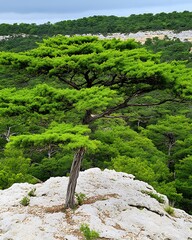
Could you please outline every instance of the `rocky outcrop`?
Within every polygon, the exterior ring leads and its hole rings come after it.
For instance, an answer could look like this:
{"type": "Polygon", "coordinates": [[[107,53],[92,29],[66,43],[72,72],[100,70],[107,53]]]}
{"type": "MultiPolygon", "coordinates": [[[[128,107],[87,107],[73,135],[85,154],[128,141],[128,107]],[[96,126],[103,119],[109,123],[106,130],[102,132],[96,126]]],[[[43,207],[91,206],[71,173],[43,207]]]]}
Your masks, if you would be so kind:
{"type": "Polygon", "coordinates": [[[77,190],[77,194],[83,193],[86,197],[83,204],[74,210],[64,210],[63,207],[68,181],[68,177],[60,177],[52,178],[41,184],[32,185],[27,183],[15,184],[10,188],[5,190],[0,190],[0,240],[56,240],[63,239],[73,240],[84,239],[80,230],[81,224],[86,223],[100,234],[100,239],[123,240],[188,240],[192,239],[192,217],[183,211],[175,208],[173,217],[164,210],[168,203],[166,196],[158,194],[151,186],[144,182],[135,180],[133,175],[107,170],[101,171],[98,167],[81,172],[78,181],[77,190]],[[29,206],[23,206],[20,202],[32,189],[36,189],[30,198],[29,206]],[[163,199],[163,204],[155,199],[163,199]]]}
{"type": "MultiPolygon", "coordinates": [[[[188,30],[179,32],[175,32],[171,30],[160,30],[158,31],[140,31],[136,33],[114,33],[105,35],[105,36],[101,34],[94,35],[90,34],[82,34],[85,36],[96,36],[100,38],[101,39],[111,39],[115,38],[123,40],[131,39],[135,39],[135,40],[144,44],[145,42],[148,38],[151,39],[157,37],[160,39],[165,39],[163,38],[167,37],[170,39],[179,39],[183,42],[187,41],[192,42],[192,30],[188,30]]],[[[15,37],[19,36],[26,37],[30,35],[25,34],[14,34],[13,36],[15,37]]],[[[9,39],[11,36],[7,36],[9,35],[5,36],[0,36],[0,41],[5,39],[9,39]]]]}
{"type": "MultiPolygon", "coordinates": [[[[160,39],[165,39],[163,38],[167,37],[170,39],[179,39],[183,42],[187,41],[192,42],[192,30],[183,31],[179,32],[178,33],[170,30],[160,30],[158,31],[140,31],[136,33],[119,33],[107,34],[107,36],[103,36],[102,34],[96,35],[97,36],[101,39],[108,38],[106,39],[111,39],[115,38],[123,40],[131,39],[131,38],[142,43],[143,45],[148,38],[151,39],[157,37],[160,39]]],[[[87,35],[86,33],[85,35],[87,35]]]]}

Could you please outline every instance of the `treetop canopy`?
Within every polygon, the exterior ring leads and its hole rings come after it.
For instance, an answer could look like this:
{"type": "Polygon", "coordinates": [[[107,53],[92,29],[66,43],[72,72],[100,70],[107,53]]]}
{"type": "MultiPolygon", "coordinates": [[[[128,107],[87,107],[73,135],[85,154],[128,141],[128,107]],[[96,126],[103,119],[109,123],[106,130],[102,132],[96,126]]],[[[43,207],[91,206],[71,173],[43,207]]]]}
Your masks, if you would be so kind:
{"type": "Polygon", "coordinates": [[[0,52],[0,63],[6,65],[11,65],[13,68],[22,69],[28,74],[55,76],[69,87],[78,90],[85,88],[91,88],[95,86],[103,86],[118,90],[118,93],[122,93],[128,96],[138,95],[158,89],[170,89],[175,95],[190,98],[192,89],[192,84],[190,80],[192,76],[192,70],[186,67],[182,62],[160,63],[160,55],[148,51],[132,39],[124,41],[117,39],[108,40],[106,39],[101,40],[96,37],[86,36],[81,36],[67,37],[59,35],[54,37],[46,39],[35,49],[24,52],[16,53],[0,52]]]}

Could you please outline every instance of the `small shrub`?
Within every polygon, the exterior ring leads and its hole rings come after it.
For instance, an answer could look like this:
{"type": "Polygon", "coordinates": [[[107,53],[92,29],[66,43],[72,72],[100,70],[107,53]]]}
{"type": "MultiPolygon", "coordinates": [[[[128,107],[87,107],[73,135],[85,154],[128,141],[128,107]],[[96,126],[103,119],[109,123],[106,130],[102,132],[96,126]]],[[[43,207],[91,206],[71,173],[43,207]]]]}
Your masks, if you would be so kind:
{"type": "Polygon", "coordinates": [[[146,194],[155,199],[160,203],[164,203],[165,202],[162,196],[160,196],[152,192],[148,191],[142,191],[142,193],[146,194]]]}
{"type": "Polygon", "coordinates": [[[86,198],[86,195],[82,193],[75,193],[75,196],[77,200],[77,204],[80,205],[82,205],[86,198]]]}
{"type": "Polygon", "coordinates": [[[80,228],[80,230],[83,234],[86,240],[91,240],[98,239],[99,237],[99,233],[94,230],[91,230],[88,224],[82,224],[80,228]]]}
{"type": "Polygon", "coordinates": [[[36,189],[35,188],[33,189],[28,192],[28,196],[33,197],[37,196],[36,195],[35,193],[36,189]]]}
{"type": "Polygon", "coordinates": [[[27,197],[23,197],[23,199],[19,202],[24,206],[28,206],[30,202],[30,199],[27,197]]]}
{"type": "Polygon", "coordinates": [[[174,208],[169,205],[164,208],[164,209],[169,215],[174,216],[174,208]]]}

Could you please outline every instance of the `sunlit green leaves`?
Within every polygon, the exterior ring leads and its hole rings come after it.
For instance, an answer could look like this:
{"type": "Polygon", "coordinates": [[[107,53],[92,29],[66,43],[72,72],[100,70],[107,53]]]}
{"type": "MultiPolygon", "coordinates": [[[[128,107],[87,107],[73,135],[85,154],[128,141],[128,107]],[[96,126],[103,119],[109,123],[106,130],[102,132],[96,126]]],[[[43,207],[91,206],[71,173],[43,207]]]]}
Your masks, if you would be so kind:
{"type": "Polygon", "coordinates": [[[23,135],[13,136],[11,137],[11,141],[7,144],[7,148],[10,149],[16,147],[26,148],[31,146],[35,146],[38,148],[40,148],[50,144],[56,144],[61,146],[62,148],[63,144],[67,149],[75,149],[79,147],[83,147],[96,148],[99,142],[95,140],[90,140],[87,134],[91,131],[90,130],[87,126],[83,125],[74,126],[71,124],[63,124],[65,123],[58,124],[56,123],[52,123],[49,128],[42,133],[40,134],[33,134],[23,135]]]}
{"type": "Polygon", "coordinates": [[[80,91],[76,91],[72,93],[75,95],[73,95],[75,102],[74,106],[75,106],[78,111],[83,111],[92,109],[94,113],[100,112],[110,106],[114,106],[124,100],[123,99],[122,97],[117,95],[116,91],[109,89],[111,88],[103,87],[91,87],[93,88],[81,89],[80,91]]]}

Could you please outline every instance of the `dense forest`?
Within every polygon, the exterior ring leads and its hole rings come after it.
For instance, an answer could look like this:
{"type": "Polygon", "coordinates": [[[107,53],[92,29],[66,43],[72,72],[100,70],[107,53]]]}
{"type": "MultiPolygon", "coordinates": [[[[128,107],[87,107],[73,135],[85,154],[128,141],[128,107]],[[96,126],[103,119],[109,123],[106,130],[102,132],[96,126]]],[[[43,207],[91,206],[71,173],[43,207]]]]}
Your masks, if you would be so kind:
{"type": "MultiPolygon", "coordinates": [[[[5,189],[14,183],[27,181],[33,183],[44,181],[52,176],[63,176],[69,174],[73,158],[80,156],[81,170],[92,167],[107,168],[134,174],[136,178],[147,182],[160,192],[167,195],[172,204],[192,213],[192,176],[191,135],[192,115],[191,100],[192,92],[191,43],[168,39],[160,40],[156,38],[149,40],[143,45],[131,39],[124,41],[117,39],[110,40],[106,39],[101,40],[96,37],[86,36],[78,36],[68,37],[60,35],[51,37],[45,36],[43,40],[41,36],[25,37],[14,37],[0,42],[0,150],[0,188],[5,189]]],[[[174,12],[172,16],[183,15],[188,16],[192,13],[186,12],[180,14],[174,12]]],[[[162,13],[153,16],[169,16],[167,21],[171,19],[170,15],[162,13]]],[[[183,18],[179,26],[183,26],[183,18]]],[[[142,16],[149,17],[150,13],[142,16]]],[[[86,20],[98,18],[94,17],[86,20]]],[[[185,20],[185,24],[190,22],[185,20]]]]}
{"type": "Polygon", "coordinates": [[[85,34],[89,33],[96,34],[104,34],[120,32],[121,33],[126,33],[142,31],[146,31],[167,30],[167,29],[174,30],[178,32],[185,30],[191,30],[192,22],[192,12],[186,11],[179,13],[180,12],[164,13],[152,14],[152,13],[136,15],[133,14],[127,17],[107,16],[99,16],[87,17],[75,20],[71,20],[61,21],[53,24],[49,22],[47,23],[38,25],[34,23],[32,24],[27,24],[23,23],[17,24],[5,24],[7,23],[0,24],[0,35],[10,35],[23,33],[24,34],[43,36],[52,36],[58,34],[68,35],[79,34],[85,34]]]}

